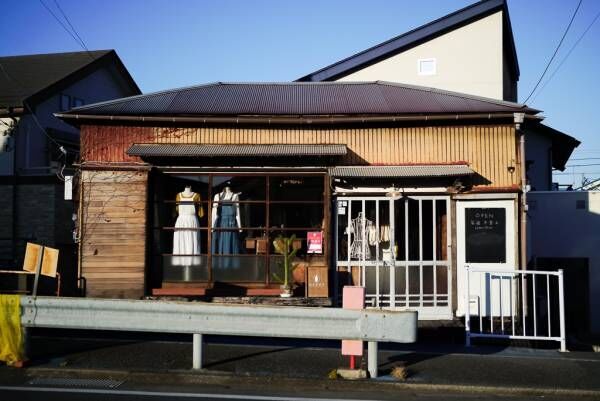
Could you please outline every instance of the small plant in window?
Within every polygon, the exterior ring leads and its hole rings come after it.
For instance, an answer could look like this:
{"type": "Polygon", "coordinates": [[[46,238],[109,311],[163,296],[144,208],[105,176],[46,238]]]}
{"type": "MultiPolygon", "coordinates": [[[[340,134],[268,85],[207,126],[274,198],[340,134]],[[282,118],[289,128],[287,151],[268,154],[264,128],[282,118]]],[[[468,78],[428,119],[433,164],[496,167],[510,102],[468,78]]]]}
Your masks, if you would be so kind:
{"type": "Polygon", "coordinates": [[[294,242],[296,239],[295,235],[288,237],[284,237],[280,235],[273,242],[275,251],[283,256],[283,280],[277,274],[273,273],[273,277],[278,281],[282,283],[282,292],[281,297],[291,297],[292,293],[292,289],[289,281],[293,272],[298,265],[292,263],[299,248],[293,246],[294,242]]]}

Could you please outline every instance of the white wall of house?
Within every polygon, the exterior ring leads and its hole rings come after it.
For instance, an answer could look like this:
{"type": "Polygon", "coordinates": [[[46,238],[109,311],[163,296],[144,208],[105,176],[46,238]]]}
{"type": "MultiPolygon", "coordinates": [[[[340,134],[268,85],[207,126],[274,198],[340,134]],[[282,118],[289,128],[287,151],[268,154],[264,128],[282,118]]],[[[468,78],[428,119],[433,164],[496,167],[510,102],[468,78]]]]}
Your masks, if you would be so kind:
{"type": "Polygon", "coordinates": [[[502,35],[503,31],[503,18],[501,11],[436,38],[339,79],[341,81],[373,81],[380,80],[432,87],[503,100],[505,91],[503,45],[502,35]],[[435,59],[435,74],[419,74],[419,60],[435,59]]]}
{"type": "Polygon", "coordinates": [[[600,191],[555,191],[553,192],[532,192],[528,193],[529,213],[529,259],[536,257],[563,258],[589,258],[589,287],[590,303],[589,308],[591,312],[590,321],[592,332],[600,333],[600,292],[595,289],[600,288],[600,191]]]}

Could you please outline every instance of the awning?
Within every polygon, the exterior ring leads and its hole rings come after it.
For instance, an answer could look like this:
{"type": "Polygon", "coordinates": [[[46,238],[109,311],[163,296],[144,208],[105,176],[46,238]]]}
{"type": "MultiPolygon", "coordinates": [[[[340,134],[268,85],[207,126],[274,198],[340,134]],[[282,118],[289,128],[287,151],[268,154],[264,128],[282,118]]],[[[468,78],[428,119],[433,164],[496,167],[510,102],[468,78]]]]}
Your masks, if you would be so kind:
{"type": "Polygon", "coordinates": [[[198,144],[133,144],[127,151],[127,155],[145,157],[223,157],[228,156],[235,157],[252,157],[261,156],[265,157],[314,156],[342,156],[346,155],[347,151],[346,145],[337,144],[323,145],[301,144],[240,144],[232,145],[198,144]]]}
{"type": "Polygon", "coordinates": [[[464,164],[457,165],[414,165],[392,166],[340,166],[329,168],[329,175],[335,177],[358,178],[368,177],[379,178],[391,178],[396,177],[407,178],[430,177],[453,177],[464,176],[474,174],[474,171],[464,164]]]}

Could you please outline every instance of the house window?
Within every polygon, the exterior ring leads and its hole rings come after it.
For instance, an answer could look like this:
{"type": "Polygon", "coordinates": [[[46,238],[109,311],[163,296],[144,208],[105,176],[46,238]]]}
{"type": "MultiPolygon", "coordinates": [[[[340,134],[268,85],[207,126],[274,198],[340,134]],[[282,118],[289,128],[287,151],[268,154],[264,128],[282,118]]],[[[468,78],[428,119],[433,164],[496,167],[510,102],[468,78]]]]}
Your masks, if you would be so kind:
{"type": "Polygon", "coordinates": [[[71,104],[73,108],[75,107],[79,107],[84,105],[84,103],[83,99],[75,97],[73,97],[72,100],[72,104],[71,104]]]}
{"type": "Polygon", "coordinates": [[[60,110],[62,111],[66,111],[70,109],[71,107],[71,96],[65,94],[61,94],[60,97],[60,110]]]}
{"type": "Polygon", "coordinates": [[[63,111],[67,111],[75,107],[79,107],[84,105],[85,103],[83,99],[75,97],[65,94],[61,94],[60,97],[60,110],[63,111]]]}
{"type": "Polygon", "coordinates": [[[283,258],[273,246],[273,241],[279,236],[297,238],[293,246],[298,248],[295,263],[303,263],[316,258],[325,259],[324,253],[314,255],[308,248],[309,233],[323,232],[325,223],[324,177],[320,175],[309,176],[245,174],[241,175],[207,174],[159,174],[155,178],[152,248],[154,252],[155,271],[162,271],[162,282],[222,282],[244,284],[277,284],[282,276],[283,258]],[[195,198],[185,198],[185,187],[200,196],[195,198]],[[186,212],[198,217],[185,217],[186,212]]]}
{"type": "Polygon", "coordinates": [[[436,73],[436,59],[434,58],[431,58],[427,59],[419,59],[418,62],[418,75],[435,75],[436,73]]]}

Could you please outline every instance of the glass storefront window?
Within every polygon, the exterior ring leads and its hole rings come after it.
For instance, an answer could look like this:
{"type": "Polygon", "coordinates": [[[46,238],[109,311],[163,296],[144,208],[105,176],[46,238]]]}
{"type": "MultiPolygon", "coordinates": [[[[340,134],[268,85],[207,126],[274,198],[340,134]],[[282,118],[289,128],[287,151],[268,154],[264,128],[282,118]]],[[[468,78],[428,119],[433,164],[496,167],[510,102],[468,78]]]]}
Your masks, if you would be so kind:
{"type": "Polygon", "coordinates": [[[273,275],[280,267],[281,258],[273,248],[272,241],[279,235],[289,237],[294,234],[296,238],[295,244],[299,249],[295,257],[298,263],[315,255],[308,252],[308,236],[318,237],[325,225],[324,176],[312,176],[193,174],[177,174],[157,173],[154,182],[152,219],[154,228],[152,241],[156,256],[154,269],[164,281],[182,281],[248,283],[276,283],[273,275]],[[190,191],[198,196],[190,199],[190,191]],[[184,199],[181,194],[187,191],[184,199]]]}
{"type": "Polygon", "coordinates": [[[323,201],[324,197],[324,181],[322,176],[269,176],[270,186],[270,201],[323,201]]]}

